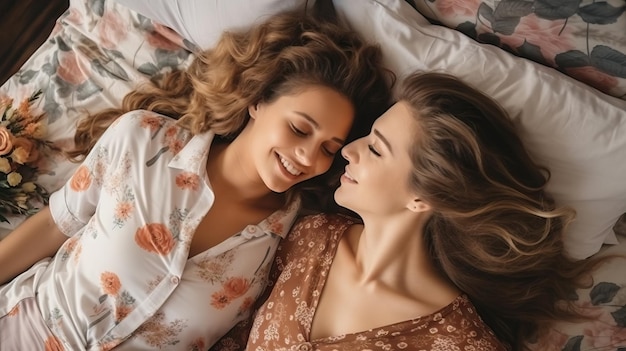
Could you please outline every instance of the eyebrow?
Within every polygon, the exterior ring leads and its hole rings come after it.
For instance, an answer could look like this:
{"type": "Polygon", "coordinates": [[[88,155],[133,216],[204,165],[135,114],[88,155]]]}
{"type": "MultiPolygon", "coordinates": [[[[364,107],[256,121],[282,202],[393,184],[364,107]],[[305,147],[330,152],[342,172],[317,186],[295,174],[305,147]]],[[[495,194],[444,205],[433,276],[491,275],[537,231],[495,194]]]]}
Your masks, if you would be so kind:
{"type": "Polygon", "coordinates": [[[393,155],[393,151],[391,145],[387,139],[376,129],[374,129],[373,132],[386,146],[393,155]]]}
{"type": "MultiPolygon", "coordinates": [[[[307,120],[313,125],[315,129],[319,129],[320,128],[319,123],[306,113],[298,111],[295,111],[293,112],[301,116],[307,120]]],[[[334,138],[330,139],[342,145],[345,143],[345,140],[336,137],[332,137],[334,138]]]]}

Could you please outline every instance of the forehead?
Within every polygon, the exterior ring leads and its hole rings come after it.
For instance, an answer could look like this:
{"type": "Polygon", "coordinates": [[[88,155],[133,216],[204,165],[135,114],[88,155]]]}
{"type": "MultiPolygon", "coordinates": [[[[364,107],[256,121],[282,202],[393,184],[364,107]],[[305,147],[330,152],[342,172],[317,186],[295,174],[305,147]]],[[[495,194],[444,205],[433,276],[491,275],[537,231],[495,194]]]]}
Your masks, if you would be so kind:
{"type": "Polygon", "coordinates": [[[278,108],[285,109],[298,115],[321,128],[336,129],[347,133],[352,125],[355,117],[355,110],[350,100],[342,94],[331,88],[323,86],[313,85],[303,87],[292,94],[284,95],[278,98],[272,105],[278,108]]]}
{"type": "Polygon", "coordinates": [[[411,143],[418,137],[417,128],[417,123],[413,115],[414,113],[407,103],[403,101],[399,101],[386,111],[382,116],[378,118],[374,125],[374,128],[384,135],[395,148],[401,148],[405,150],[409,149],[411,143]]]}

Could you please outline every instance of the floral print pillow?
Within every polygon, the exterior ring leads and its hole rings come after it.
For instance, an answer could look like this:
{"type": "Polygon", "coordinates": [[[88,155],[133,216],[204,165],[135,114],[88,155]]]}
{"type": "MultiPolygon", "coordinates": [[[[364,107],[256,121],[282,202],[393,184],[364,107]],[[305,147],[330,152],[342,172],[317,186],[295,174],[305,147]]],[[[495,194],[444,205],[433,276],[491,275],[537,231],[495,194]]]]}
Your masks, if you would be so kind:
{"type": "MultiPolygon", "coordinates": [[[[69,8],[58,20],[49,37],[16,73],[0,87],[0,97],[20,101],[41,89],[43,93],[32,107],[34,114],[43,113],[46,127],[46,138],[62,149],[71,147],[76,124],[78,120],[104,108],[119,106],[123,97],[138,85],[172,70],[186,67],[191,61],[195,48],[169,29],[111,0],[71,0],[69,8]]],[[[59,155],[45,159],[41,167],[37,182],[51,192],[56,190],[64,184],[78,166],[59,155]]],[[[25,218],[9,218],[10,224],[2,223],[0,229],[0,239],[25,218]]]]}
{"type": "MultiPolygon", "coordinates": [[[[600,255],[616,254],[622,256],[614,258],[601,266],[593,274],[593,285],[586,289],[581,289],[573,293],[572,298],[576,300],[576,305],[591,319],[578,322],[560,322],[536,340],[530,340],[528,344],[530,351],[621,351],[626,350],[626,276],[623,271],[626,266],[626,230],[620,228],[618,237],[620,241],[620,245],[609,247],[604,247],[600,255]]],[[[618,224],[622,226],[626,225],[626,216],[618,224]]]]}
{"type": "Polygon", "coordinates": [[[421,14],[434,22],[460,31],[481,42],[498,46],[514,54],[554,68],[605,93],[626,100],[626,3],[622,0],[561,0],[557,1],[535,0],[408,0],[421,14]]]}

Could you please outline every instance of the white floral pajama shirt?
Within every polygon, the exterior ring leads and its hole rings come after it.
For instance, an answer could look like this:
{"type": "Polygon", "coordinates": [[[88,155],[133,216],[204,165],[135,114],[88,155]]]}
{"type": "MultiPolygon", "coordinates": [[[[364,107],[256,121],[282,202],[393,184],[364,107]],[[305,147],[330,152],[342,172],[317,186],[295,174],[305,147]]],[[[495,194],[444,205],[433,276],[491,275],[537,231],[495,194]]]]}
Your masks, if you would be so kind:
{"type": "Polygon", "coordinates": [[[215,247],[189,258],[190,241],[199,222],[212,206],[214,198],[206,173],[206,160],[214,133],[206,133],[194,136],[176,125],[174,120],[146,111],[133,111],[121,117],[106,131],[92,151],[65,186],[50,197],[50,210],[57,225],[69,238],[53,258],[42,260],[11,282],[0,287],[0,329],[0,349],[8,351],[9,326],[16,323],[23,332],[31,326],[23,320],[44,321],[46,327],[29,350],[155,350],[205,350],[238,322],[248,316],[250,307],[266,285],[267,275],[279,240],[286,235],[296,217],[298,205],[294,204],[276,212],[258,224],[252,224],[215,247]],[[38,309],[33,307],[33,298],[38,309]]]}

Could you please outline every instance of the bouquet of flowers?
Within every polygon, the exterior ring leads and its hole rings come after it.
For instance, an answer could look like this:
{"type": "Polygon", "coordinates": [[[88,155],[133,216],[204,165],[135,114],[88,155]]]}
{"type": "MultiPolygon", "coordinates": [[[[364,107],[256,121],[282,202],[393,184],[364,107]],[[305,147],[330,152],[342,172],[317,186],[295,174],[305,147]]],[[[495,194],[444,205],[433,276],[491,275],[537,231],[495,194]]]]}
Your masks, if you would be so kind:
{"type": "Polygon", "coordinates": [[[48,204],[49,193],[42,187],[35,182],[38,175],[38,163],[47,151],[57,150],[52,143],[44,139],[46,133],[45,126],[42,122],[43,114],[34,117],[31,112],[31,105],[41,96],[41,91],[37,91],[21,102],[16,109],[13,105],[13,99],[0,97],[0,222],[9,222],[6,216],[11,215],[32,215],[39,210],[38,206],[48,204]]]}

